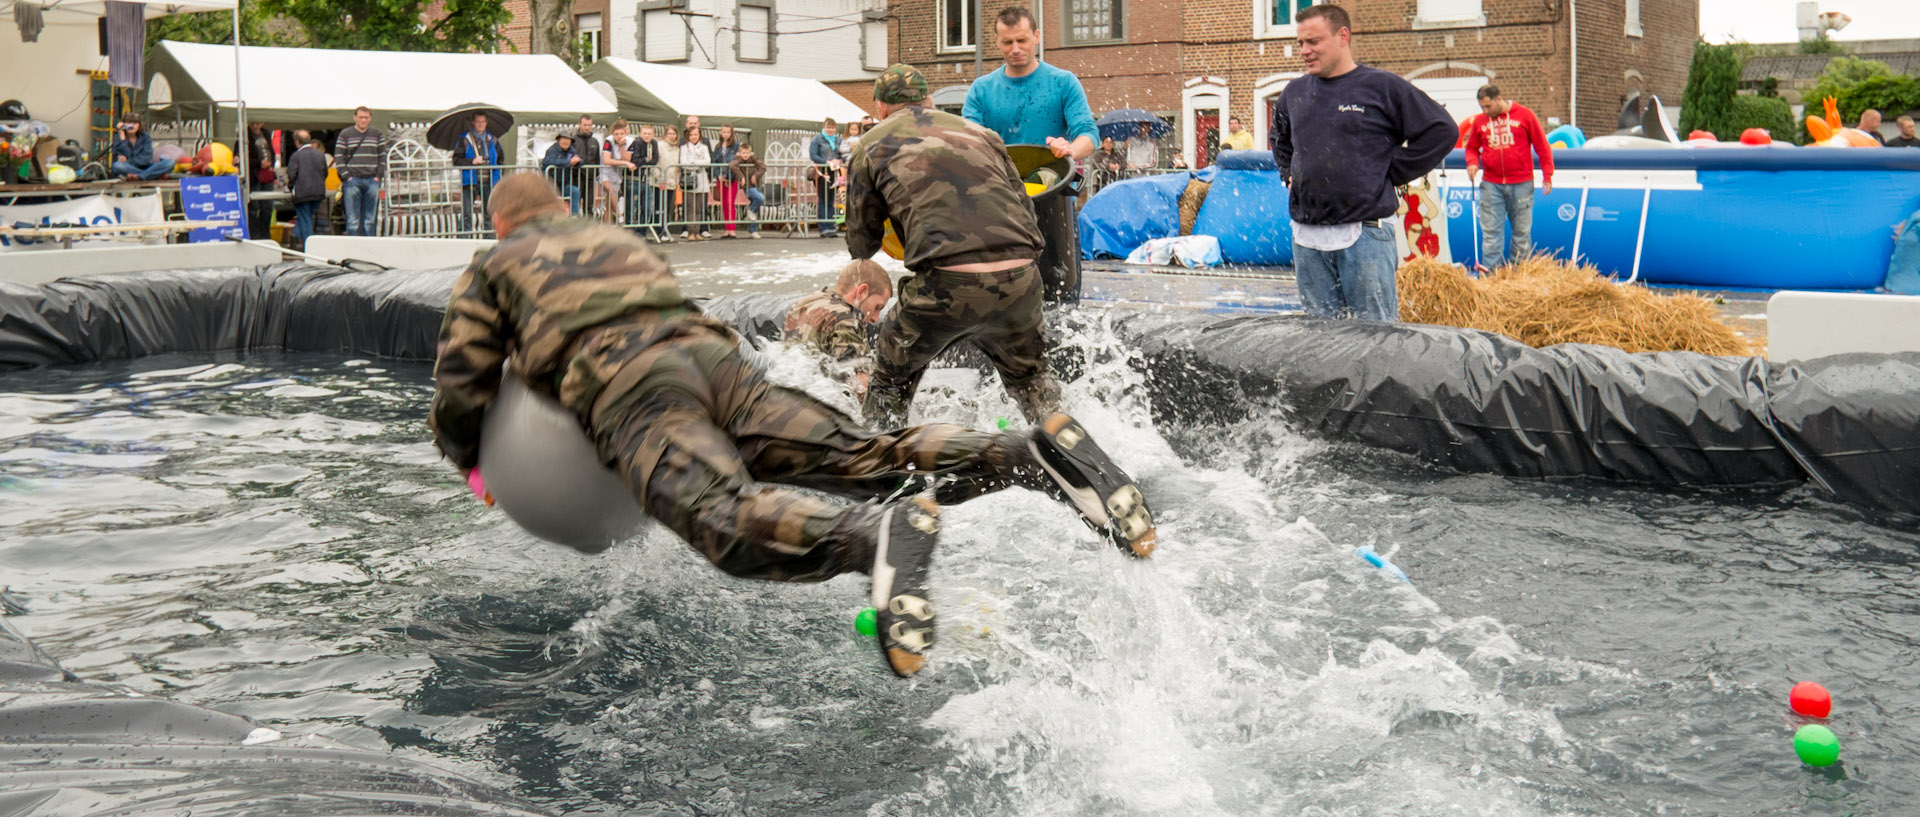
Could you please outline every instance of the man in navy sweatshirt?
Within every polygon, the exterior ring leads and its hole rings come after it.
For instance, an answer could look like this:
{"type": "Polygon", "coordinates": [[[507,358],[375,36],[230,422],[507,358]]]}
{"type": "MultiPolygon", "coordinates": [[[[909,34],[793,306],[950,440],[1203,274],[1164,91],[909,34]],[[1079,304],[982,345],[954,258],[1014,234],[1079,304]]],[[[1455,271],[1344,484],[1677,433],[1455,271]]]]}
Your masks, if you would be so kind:
{"type": "Polygon", "coordinates": [[[1304,306],[1310,314],[1382,320],[1397,320],[1396,247],[1390,220],[1396,211],[1395,187],[1421,177],[1438,166],[1457,138],[1456,126],[1443,107],[1397,75],[1354,62],[1348,13],[1338,6],[1323,4],[1308,7],[1297,14],[1297,37],[1308,76],[1290,82],[1276,102],[1269,144],[1289,190],[1296,277],[1304,306]]]}

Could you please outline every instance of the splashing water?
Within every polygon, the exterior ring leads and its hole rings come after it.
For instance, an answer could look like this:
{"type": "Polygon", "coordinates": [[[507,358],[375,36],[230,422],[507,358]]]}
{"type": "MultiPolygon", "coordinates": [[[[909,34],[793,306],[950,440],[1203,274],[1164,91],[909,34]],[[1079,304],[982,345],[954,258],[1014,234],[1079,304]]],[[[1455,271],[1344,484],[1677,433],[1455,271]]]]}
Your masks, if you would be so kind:
{"type": "MultiPolygon", "coordinates": [[[[948,510],[935,588],[943,635],[930,671],[910,683],[893,680],[851,620],[866,598],[863,576],[798,586],[730,580],[660,529],[596,558],[534,541],[471,500],[424,438],[427,367],[309,356],[259,357],[217,366],[178,358],[0,375],[0,450],[9,480],[0,493],[1,555],[22,628],[79,674],[251,716],[267,728],[399,751],[508,785],[557,812],[659,814],[1206,815],[1895,813],[1919,794],[1920,698],[1907,679],[1920,612],[1913,565],[1920,536],[1877,527],[1811,496],[1650,492],[1436,473],[1387,454],[1304,440],[1273,419],[1206,428],[1156,424],[1131,353],[1095,311],[1057,331],[1087,359],[1066,401],[1110,453],[1140,479],[1158,514],[1163,546],[1150,563],[1124,559],[1051,499],[1011,490],[948,510]],[[1792,758],[1784,691],[1803,678],[1834,689],[1845,772],[1814,775],[1792,758]],[[1371,541],[1414,577],[1410,586],[1354,557],[1371,541]]],[[[990,373],[931,372],[914,417],[985,427],[1018,413],[990,373]]],[[[775,344],[762,353],[772,376],[851,410],[853,404],[808,356],[775,344]]]]}

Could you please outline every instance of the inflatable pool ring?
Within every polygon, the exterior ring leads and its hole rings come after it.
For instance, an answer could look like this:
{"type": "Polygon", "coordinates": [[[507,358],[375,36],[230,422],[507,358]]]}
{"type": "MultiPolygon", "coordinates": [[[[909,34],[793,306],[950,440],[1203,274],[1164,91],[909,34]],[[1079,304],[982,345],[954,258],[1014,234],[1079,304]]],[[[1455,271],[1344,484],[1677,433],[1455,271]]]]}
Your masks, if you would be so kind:
{"type": "Polygon", "coordinates": [[[640,533],[648,519],[623,480],[601,462],[576,415],[548,396],[532,391],[510,372],[503,374],[501,386],[483,421],[479,470],[496,506],[524,530],[537,537],[587,553],[596,553],[640,533]]]}
{"type": "Polygon", "coordinates": [[[1562,124],[1547,133],[1547,142],[1555,149],[1575,149],[1584,147],[1587,139],[1583,131],[1576,126],[1569,124],[1562,124]]]}
{"type": "Polygon", "coordinates": [[[1829,147],[1883,147],[1881,143],[1872,136],[1858,129],[1845,127],[1838,111],[1836,99],[1828,96],[1823,102],[1825,117],[1806,116],[1806,127],[1811,138],[1810,145],[1829,147]]]}
{"type": "Polygon", "coordinates": [[[1770,145],[1773,141],[1768,131],[1763,128],[1749,128],[1741,133],[1740,142],[1747,145],[1762,146],[1770,145]]]}

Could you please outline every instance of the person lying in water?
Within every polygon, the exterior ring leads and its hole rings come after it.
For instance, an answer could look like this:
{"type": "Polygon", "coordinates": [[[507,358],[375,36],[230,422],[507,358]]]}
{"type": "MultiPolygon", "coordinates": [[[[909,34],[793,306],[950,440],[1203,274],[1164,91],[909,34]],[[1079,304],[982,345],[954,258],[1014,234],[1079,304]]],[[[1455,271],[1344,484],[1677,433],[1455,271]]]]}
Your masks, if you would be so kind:
{"type": "Polygon", "coordinates": [[[867,327],[879,321],[881,310],[892,296],[892,282],[883,267],[869,259],[854,260],[841,270],[834,285],[801,298],[789,310],[784,320],[783,333],[788,342],[803,345],[828,358],[828,373],[848,384],[856,400],[863,398],[867,389],[873,361],[871,344],[867,327]]]}
{"type": "Polygon", "coordinates": [[[567,204],[543,175],[522,172],[503,179],[490,196],[488,212],[500,241],[461,273],[441,328],[429,425],[437,447],[465,474],[478,465],[482,419],[505,374],[557,399],[576,414],[602,460],[616,470],[647,514],[675,532],[720,569],[735,576],[780,581],[819,581],[850,571],[870,574],[883,658],[903,678],[922,670],[935,637],[935,612],[928,600],[929,564],[938,543],[940,501],[955,502],[1013,485],[1040,490],[1064,500],[1124,552],[1143,559],[1155,549],[1152,513],[1135,485],[1068,414],[1053,413],[1029,433],[989,433],[939,423],[875,432],[801,392],[772,384],[740,354],[735,333],[689,304],[668,265],[626,229],[569,217],[567,204]],[[761,483],[795,484],[858,501],[850,506],[761,483]],[[890,500],[922,477],[937,478],[934,490],[890,500]]]}

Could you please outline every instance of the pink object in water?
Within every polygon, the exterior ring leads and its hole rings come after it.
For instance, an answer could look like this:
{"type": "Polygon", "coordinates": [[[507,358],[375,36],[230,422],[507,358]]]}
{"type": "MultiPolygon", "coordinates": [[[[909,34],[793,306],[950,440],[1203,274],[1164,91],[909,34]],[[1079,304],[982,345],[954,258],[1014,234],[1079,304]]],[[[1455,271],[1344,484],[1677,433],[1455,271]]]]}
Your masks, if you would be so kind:
{"type": "Polygon", "coordinates": [[[486,488],[486,484],[479,469],[475,468],[468,471],[467,476],[467,484],[477,499],[489,506],[494,505],[494,499],[486,488]]]}

